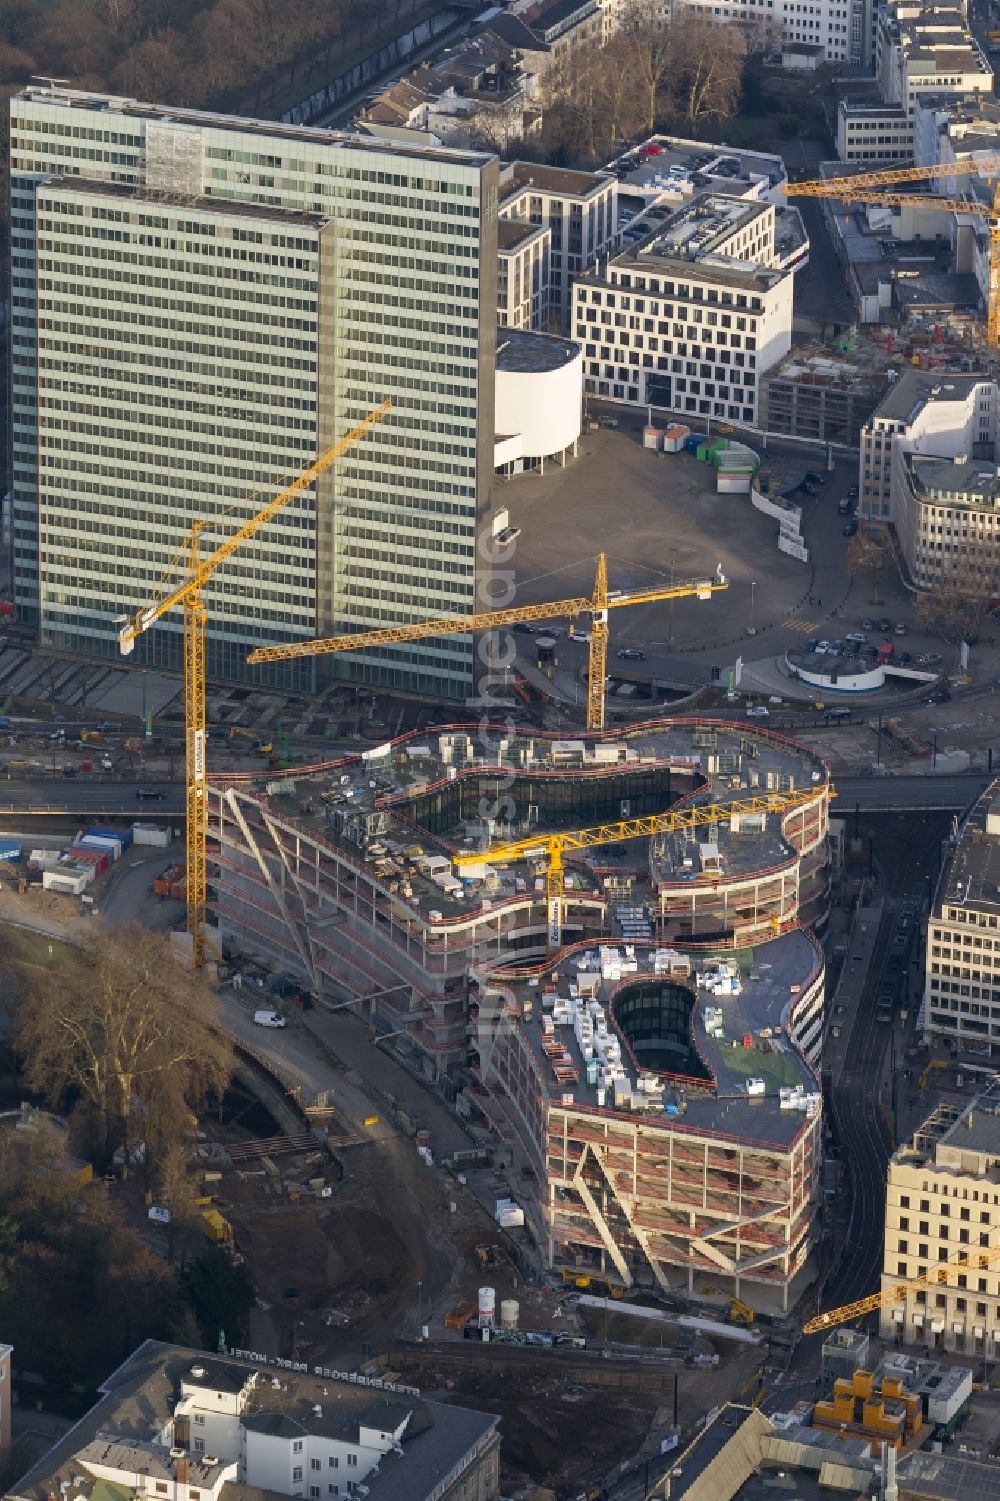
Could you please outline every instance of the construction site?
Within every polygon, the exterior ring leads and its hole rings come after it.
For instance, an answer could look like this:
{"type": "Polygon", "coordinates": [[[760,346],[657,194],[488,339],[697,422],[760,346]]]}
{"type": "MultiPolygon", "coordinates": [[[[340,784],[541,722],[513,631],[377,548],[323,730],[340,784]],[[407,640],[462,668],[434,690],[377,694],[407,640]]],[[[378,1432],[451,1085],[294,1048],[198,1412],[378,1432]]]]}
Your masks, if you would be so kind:
{"type": "Polygon", "coordinates": [[[355,1001],[377,1035],[393,1038],[428,1079],[446,1080],[465,1114],[486,1123],[528,1173],[527,1224],[546,1266],[628,1287],[693,1292],[695,1273],[708,1269],[738,1298],[752,1285],[776,1313],[792,1302],[814,1238],[820,1109],[817,1076],[824,982],[823,954],[808,930],[826,918],[829,779],[822,760],[782,736],[721,721],[672,720],[567,741],[515,730],[481,747],[474,727],[442,729],[257,785],[251,776],[212,778],[209,826],[213,853],[211,897],[223,946],[289,972],[318,993],[355,1001]],[[633,1178],[623,1190],[616,1155],[631,1162],[633,1178]]]}

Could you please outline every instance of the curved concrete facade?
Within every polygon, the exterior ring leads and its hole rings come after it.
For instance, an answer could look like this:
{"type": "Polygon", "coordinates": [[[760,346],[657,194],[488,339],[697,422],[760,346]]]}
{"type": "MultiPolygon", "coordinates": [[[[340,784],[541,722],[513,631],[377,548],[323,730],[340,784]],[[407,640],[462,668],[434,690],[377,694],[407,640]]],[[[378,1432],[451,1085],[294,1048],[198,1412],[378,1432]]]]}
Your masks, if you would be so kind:
{"type": "Polygon", "coordinates": [[[535,461],[546,459],[571,449],[580,438],[582,418],[583,368],[582,347],[571,341],[550,336],[503,329],[498,331],[495,401],[495,429],[497,436],[497,463],[509,463],[516,459],[535,461]]]}

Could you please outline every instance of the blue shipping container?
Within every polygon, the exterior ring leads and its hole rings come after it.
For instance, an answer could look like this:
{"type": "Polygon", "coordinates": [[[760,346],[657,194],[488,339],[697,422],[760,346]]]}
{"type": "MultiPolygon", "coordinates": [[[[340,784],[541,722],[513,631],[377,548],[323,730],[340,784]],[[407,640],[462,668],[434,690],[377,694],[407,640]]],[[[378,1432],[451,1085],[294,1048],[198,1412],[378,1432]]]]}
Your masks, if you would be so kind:
{"type": "Polygon", "coordinates": [[[0,843],[0,860],[11,862],[15,862],[21,859],[22,855],[22,844],[13,842],[0,843]]]}
{"type": "Polygon", "coordinates": [[[133,836],[130,828],[111,828],[100,826],[95,826],[87,831],[89,835],[101,838],[109,838],[119,841],[123,850],[129,848],[133,842],[133,836]]]}

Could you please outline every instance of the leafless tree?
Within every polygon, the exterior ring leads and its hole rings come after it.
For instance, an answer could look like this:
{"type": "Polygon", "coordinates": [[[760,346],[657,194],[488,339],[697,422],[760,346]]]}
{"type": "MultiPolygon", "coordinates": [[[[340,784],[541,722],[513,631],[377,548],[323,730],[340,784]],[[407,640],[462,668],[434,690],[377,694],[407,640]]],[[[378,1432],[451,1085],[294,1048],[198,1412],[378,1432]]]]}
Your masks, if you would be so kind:
{"type": "Polygon", "coordinates": [[[168,938],[133,925],[104,932],[54,971],[21,971],[18,1040],[28,1082],[56,1103],[78,1093],[92,1111],[97,1149],[106,1160],[121,1146],[128,1162],[130,1148],[141,1140],[149,1148],[170,1138],[167,1123],[183,1119],[210,1094],[224,1089],[229,1076],[229,1048],[213,1025],[218,1005],[207,983],[177,962],[168,938]]]}

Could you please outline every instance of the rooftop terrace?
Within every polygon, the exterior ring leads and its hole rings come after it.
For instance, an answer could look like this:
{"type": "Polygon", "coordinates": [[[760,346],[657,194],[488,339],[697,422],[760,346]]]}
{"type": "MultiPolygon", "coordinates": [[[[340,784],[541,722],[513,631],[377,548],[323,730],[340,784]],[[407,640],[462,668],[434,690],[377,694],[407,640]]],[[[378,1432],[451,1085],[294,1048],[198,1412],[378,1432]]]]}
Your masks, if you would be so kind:
{"type": "Polygon", "coordinates": [[[822,954],[805,930],[794,930],[738,956],[688,958],[683,952],[642,942],[578,946],[554,971],[506,981],[498,970],[492,978],[514,997],[520,1027],[539,1064],[551,1102],[637,1114],[667,1126],[737,1133],[786,1147],[797,1135],[805,1118],[819,1109],[817,1077],[787,1035],[788,1009],[822,971],[822,954]]]}

